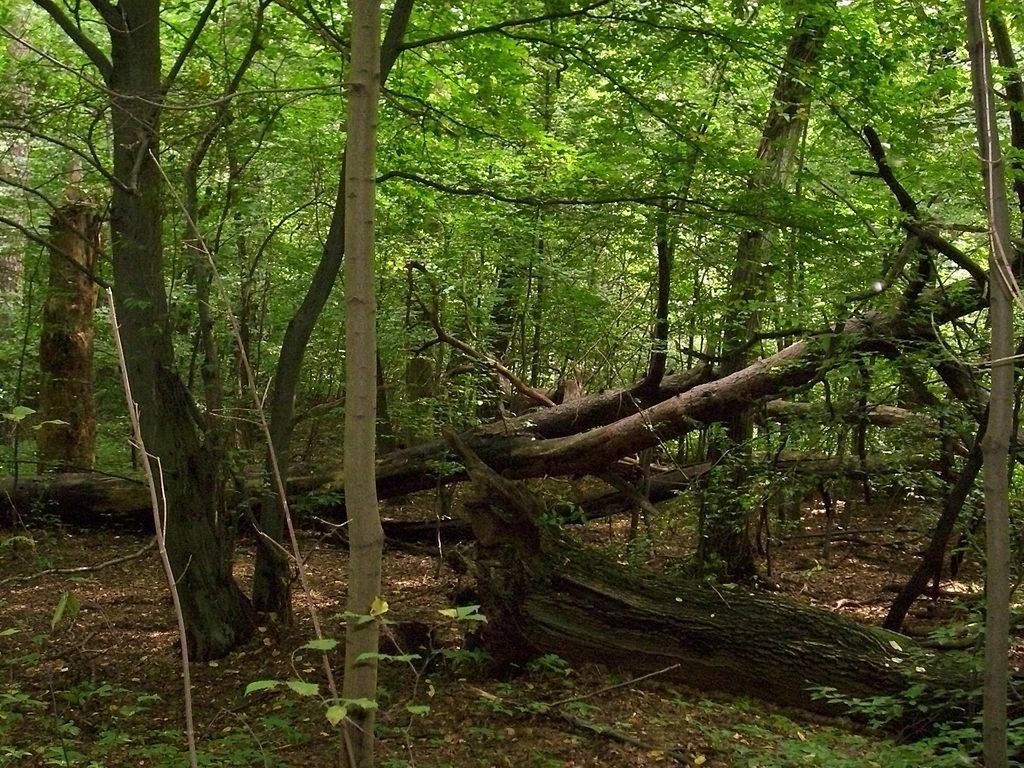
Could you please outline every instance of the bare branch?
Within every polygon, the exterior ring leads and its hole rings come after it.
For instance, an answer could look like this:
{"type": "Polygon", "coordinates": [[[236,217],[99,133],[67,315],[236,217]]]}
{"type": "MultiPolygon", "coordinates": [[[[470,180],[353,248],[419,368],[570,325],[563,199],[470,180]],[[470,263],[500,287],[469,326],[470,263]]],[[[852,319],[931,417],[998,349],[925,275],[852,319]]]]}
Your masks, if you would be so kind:
{"type": "Polygon", "coordinates": [[[441,325],[437,304],[437,288],[434,284],[429,273],[423,265],[412,260],[407,266],[410,271],[415,269],[423,274],[431,284],[433,299],[431,307],[426,307],[422,301],[417,300],[439,340],[457,349],[473,359],[491,368],[507,380],[518,391],[527,397],[545,406],[551,407],[556,405],[546,394],[524,382],[500,361],[451,335],[441,325]]]}
{"type": "Polygon", "coordinates": [[[58,137],[43,133],[24,124],[12,122],[0,122],[0,131],[8,131],[26,135],[44,142],[60,147],[86,162],[92,168],[101,174],[109,182],[113,184],[118,183],[116,178],[102,165],[99,159],[95,154],[93,144],[89,144],[90,154],[86,154],[79,148],[67,141],[58,137]]]}
{"type": "Polygon", "coordinates": [[[78,263],[69,253],[55,246],[49,238],[22,224],[4,215],[0,215],[0,223],[8,226],[19,231],[32,242],[52,250],[64,257],[70,265],[83,274],[100,287],[106,289],[110,287],[108,283],[101,278],[78,263]]]}

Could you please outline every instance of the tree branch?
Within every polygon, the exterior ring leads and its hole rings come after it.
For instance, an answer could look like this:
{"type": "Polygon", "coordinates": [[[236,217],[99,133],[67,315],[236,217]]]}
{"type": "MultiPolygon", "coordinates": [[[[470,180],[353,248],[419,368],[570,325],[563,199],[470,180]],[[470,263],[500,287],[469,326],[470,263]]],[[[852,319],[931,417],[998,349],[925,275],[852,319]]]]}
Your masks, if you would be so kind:
{"type": "Polygon", "coordinates": [[[95,284],[105,289],[110,287],[108,283],[81,265],[67,252],[57,247],[50,239],[6,216],[0,214],[0,223],[8,226],[19,231],[32,242],[56,252],[66,259],[69,264],[84,275],[95,284]]]}
{"type": "Polygon", "coordinates": [[[112,63],[91,38],[86,35],[63,11],[53,0],[34,0],[35,4],[48,14],[53,20],[82,51],[99,71],[105,82],[109,82],[112,72],[112,63]]]}
{"type": "Polygon", "coordinates": [[[424,266],[418,262],[412,261],[407,265],[410,270],[414,269],[422,273],[431,284],[431,288],[434,299],[430,308],[426,307],[422,301],[417,300],[439,340],[459,350],[469,357],[490,367],[510,382],[513,387],[527,397],[547,407],[556,405],[546,394],[524,382],[502,363],[495,358],[473,347],[448,333],[441,325],[436,301],[437,289],[433,283],[430,275],[424,266]]]}
{"type": "Polygon", "coordinates": [[[489,25],[457,31],[419,40],[410,41],[402,44],[400,50],[410,50],[438,43],[453,41],[473,36],[501,31],[520,26],[526,26],[547,21],[584,16],[590,12],[611,2],[611,0],[600,0],[575,10],[560,11],[531,17],[508,20],[489,25]]]}
{"type": "MultiPolygon", "coordinates": [[[[205,26],[218,0],[208,0],[207,4],[201,13],[177,57],[164,80],[161,90],[165,94],[170,90],[205,26]]],[[[259,6],[260,16],[267,4],[266,0],[262,0],[259,6]]]]}
{"type": "Polygon", "coordinates": [[[931,228],[922,223],[919,209],[916,202],[907,190],[897,178],[887,160],[884,147],[877,133],[872,126],[864,126],[863,135],[870,154],[877,168],[877,176],[883,180],[896,199],[901,209],[910,220],[903,223],[904,229],[919,238],[922,243],[948,258],[955,264],[969,273],[981,289],[987,284],[988,276],[982,267],[931,228]]]}
{"type": "Polygon", "coordinates": [[[380,82],[382,87],[403,49],[402,44],[411,16],[415,0],[396,0],[380,50],[380,82]]]}

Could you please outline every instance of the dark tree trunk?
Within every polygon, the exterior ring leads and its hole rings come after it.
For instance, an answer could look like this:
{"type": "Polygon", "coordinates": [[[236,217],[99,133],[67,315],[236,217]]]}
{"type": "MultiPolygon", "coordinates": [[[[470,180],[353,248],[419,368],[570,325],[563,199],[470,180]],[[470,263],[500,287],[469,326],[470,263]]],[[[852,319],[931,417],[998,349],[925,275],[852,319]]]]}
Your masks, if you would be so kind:
{"type": "Polygon", "coordinates": [[[250,605],[233,579],[231,567],[233,533],[218,498],[217,467],[202,443],[199,413],[175,370],[163,271],[161,176],[159,165],[159,107],[162,97],[159,29],[161,25],[158,0],[123,0],[116,8],[103,6],[111,42],[110,90],[115,182],[111,206],[112,249],[116,299],[129,375],[139,407],[146,448],[161,461],[152,468],[163,480],[166,493],[167,547],[180,594],[191,656],[196,662],[222,656],[250,637],[253,628],[250,605]]]}
{"type": "Polygon", "coordinates": [[[986,429],[983,421],[974,445],[960,474],[948,495],[942,512],[933,532],[931,540],[919,564],[894,601],[883,623],[884,627],[893,631],[901,631],[906,616],[914,602],[924,591],[929,581],[934,579],[936,586],[941,575],[944,558],[958,517],[982,467],[981,441],[986,429]]]}
{"type": "Polygon", "coordinates": [[[39,414],[42,421],[36,437],[39,471],[61,471],[91,469],[95,459],[96,425],[95,405],[92,390],[93,320],[98,288],[91,278],[100,249],[101,219],[89,205],[71,202],[56,210],[51,218],[48,290],[44,303],[40,344],[40,365],[42,380],[39,398],[39,414]]]}

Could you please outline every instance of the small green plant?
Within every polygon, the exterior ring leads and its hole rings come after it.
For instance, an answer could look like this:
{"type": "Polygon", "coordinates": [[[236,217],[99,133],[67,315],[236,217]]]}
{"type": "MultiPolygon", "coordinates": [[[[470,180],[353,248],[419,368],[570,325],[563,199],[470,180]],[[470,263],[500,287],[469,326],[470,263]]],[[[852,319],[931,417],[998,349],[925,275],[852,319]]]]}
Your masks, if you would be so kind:
{"type": "Polygon", "coordinates": [[[556,654],[545,654],[530,661],[527,666],[528,671],[533,672],[546,672],[565,677],[572,673],[572,668],[566,661],[556,654]]]}

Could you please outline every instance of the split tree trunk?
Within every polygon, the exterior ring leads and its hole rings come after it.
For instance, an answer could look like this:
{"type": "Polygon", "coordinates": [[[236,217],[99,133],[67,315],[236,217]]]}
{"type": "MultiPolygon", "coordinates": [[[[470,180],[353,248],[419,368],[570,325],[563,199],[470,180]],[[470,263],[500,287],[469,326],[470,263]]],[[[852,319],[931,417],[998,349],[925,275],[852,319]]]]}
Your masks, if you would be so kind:
{"type": "Polygon", "coordinates": [[[110,38],[110,63],[105,73],[110,93],[115,183],[110,208],[115,296],[129,375],[138,404],[147,448],[155,456],[153,474],[162,477],[166,493],[166,540],[169,557],[178,583],[191,658],[197,662],[221,657],[251,636],[253,628],[250,605],[233,578],[231,567],[232,535],[225,510],[219,507],[217,466],[204,443],[196,407],[176,371],[164,280],[162,230],[162,178],[159,166],[159,118],[164,89],[161,81],[160,0],[123,0],[116,6],[100,5],[110,38]]]}

